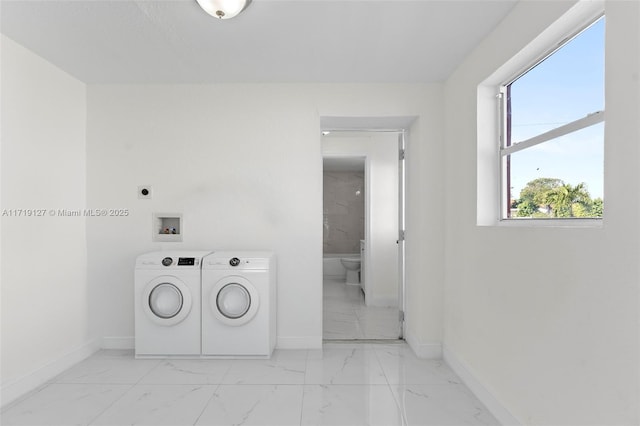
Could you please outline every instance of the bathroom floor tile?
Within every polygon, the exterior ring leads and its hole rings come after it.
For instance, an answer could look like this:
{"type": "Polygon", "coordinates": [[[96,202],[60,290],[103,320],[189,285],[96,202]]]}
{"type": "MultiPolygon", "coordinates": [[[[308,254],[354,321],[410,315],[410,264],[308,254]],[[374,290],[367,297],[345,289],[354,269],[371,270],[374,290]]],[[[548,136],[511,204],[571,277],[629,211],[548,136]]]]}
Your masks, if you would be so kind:
{"type": "Polygon", "coordinates": [[[201,425],[244,425],[274,425],[283,426],[300,424],[303,393],[303,385],[221,385],[215,392],[196,424],[201,425]]]}
{"type": "Polygon", "coordinates": [[[51,384],[30,395],[25,399],[12,404],[3,411],[0,418],[0,424],[5,426],[20,425],[87,425],[127,392],[133,386],[129,385],[81,384],[51,384]]]}
{"type": "Polygon", "coordinates": [[[95,420],[90,425],[193,425],[205,408],[217,386],[197,385],[136,385],[114,404],[95,420]]]}
{"type": "Polygon", "coordinates": [[[400,326],[398,308],[366,306],[363,292],[359,286],[347,285],[344,281],[326,278],[323,282],[323,338],[339,340],[364,339],[397,339],[400,335],[400,326]]]}
{"type": "Polygon", "coordinates": [[[378,307],[365,307],[356,308],[355,314],[363,334],[370,339],[397,339],[400,335],[400,329],[399,312],[398,308],[378,307]]]}
{"type": "Polygon", "coordinates": [[[401,412],[394,398],[390,388],[386,385],[305,385],[301,425],[338,425],[342,426],[375,425],[393,426],[403,424],[401,412]]]}
{"type": "Polygon", "coordinates": [[[326,339],[348,339],[360,338],[360,336],[364,336],[357,318],[354,312],[341,312],[327,313],[325,312],[323,319],[323,337],[326,339]]]}

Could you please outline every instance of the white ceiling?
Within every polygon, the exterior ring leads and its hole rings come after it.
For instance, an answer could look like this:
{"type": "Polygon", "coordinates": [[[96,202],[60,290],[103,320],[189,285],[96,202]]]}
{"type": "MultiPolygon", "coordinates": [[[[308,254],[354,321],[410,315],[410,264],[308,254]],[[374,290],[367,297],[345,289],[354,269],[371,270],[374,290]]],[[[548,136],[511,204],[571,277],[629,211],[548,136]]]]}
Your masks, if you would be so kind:
{"type": "Polygon", "coordinates": [[[513,7],[517,0],[386,0],[254,0],[247,10],[234,19],[222,21],[212,18],[199,8],[195,0],[0,0],[0,32],[87,83],[216,83],[247,82],[408,83],[441,81],[447,77],[473,48],[513,7]]]}

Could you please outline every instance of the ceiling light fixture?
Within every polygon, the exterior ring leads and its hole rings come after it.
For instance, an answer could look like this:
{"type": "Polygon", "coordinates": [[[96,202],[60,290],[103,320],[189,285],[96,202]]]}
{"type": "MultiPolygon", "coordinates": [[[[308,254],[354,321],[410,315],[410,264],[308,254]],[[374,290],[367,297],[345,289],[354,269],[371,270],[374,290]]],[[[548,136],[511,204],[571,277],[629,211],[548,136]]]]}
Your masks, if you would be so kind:
{"type": "Polygon", "coordinates": [[[246,9],[251,2],[251,0],[196,0],[202,9],[210,15],[220,19],[229,19],[235,17],[245,9],[246,9]]]}

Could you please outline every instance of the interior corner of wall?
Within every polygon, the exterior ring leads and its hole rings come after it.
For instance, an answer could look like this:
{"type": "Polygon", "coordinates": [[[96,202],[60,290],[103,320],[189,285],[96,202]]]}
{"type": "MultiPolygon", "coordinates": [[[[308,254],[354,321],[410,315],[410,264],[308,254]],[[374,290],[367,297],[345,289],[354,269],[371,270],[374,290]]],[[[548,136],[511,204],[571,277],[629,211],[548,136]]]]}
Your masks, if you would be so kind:
{"type": "Polygon", "coordinates": [[[99,341],[96,339],[91,339],[74,348],[66,353],[56,357],[45,364],[19,377],[2,384],[0,388],[0,404],[3,408],[20,397],[32,391],[74,365],[89,357],[100,349],[99,341]]]}
{"type": "Polygon", "coordinates": [[[414,332],[413,333],[409,328],[406,332],[405,339],[407,343],[411,348],[418,358],[427,359],[441,359],[443,355],[442,350],[442,342],[424,342],[419,339],[414,332]]]}

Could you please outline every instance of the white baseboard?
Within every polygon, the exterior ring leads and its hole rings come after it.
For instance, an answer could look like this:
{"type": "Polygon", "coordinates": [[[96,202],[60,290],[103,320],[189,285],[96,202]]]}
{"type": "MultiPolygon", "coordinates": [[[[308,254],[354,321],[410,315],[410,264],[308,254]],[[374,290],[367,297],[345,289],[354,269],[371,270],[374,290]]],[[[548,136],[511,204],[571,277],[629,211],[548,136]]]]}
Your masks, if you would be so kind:
{"type": "Polygon", "coordinates": [[[368,294],[365,301],[366,306],[383,307],[398,307],[398,301],[397,297],[375,297],[368,294]]]}
{"type": "Polygon", "coordinates": [[[53,360],[41,367],[21,377],[2,385],[0,389],[1,401],[0,405],[3,407],[44,384],[74,365],[87,358],[100,349],[99,340],[93,339],[77,347],[66,354],[59,357],[53,360]]]}
{"type": "Polygon", "coordinates": [[[505,426],[510,425],[518,426],[523,424],[495,397],[493,393],[484,386],[473,374],[461,359],[445,346],[443,352],[445,362],[449,365],[456,374],[461,378],[464,383],[473,393],[487,408],[500,423],[505,426]]]}
{"type": "Polygon", "coordinates": [[[133,336],[123,337],[115,337],[112,336],[108,337],[103,337],[102,342],[101,349],[135,349],[135,339],[133,336]]]}
{"type": "Polygon", "coordinates": [[[344,274],[324,274],[323,276],[323,280],[328,280],[345,281],[346,279],[346,274],[342,273],[344,274]]]}
{"type": "Polygon", "coordinates": [[[315,336],[293,337],[285,337],[277,336],[276,348],[281,349],[322,349],[322,336],[315,336]]]}
{"type": "Polygon", "coordinates": [[[424,343],[419,341],[415,336],[415,335],[406,331],[405,340],[415,353],[417,357],[424,359],[441,359],[443,355],[442,350],[442,344],[438,342],[434,342],[424,343]]]}
{"type": "MultiPolygon", "coordinates": [[[[276,347],[282,349],[317,349],[322,347],[322,337],[277,337],[276,347]]],[[[135,349],[135,337],[103,337],[101,348],[104,349],[135,349]]]]}

